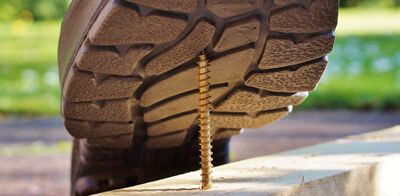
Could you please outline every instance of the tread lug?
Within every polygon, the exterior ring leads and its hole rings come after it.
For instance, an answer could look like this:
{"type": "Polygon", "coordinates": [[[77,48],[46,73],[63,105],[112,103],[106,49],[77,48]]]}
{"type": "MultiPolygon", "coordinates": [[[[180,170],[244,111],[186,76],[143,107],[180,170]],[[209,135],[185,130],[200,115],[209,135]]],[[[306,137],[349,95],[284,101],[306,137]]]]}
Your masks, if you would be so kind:
{"type": "Polygon", "coordinates": [[[335,29],[337,23],[338,9],[338,0],[314,0],[308,8],[300,6],[295,7],[272,14],[270,21],[270,30],[272,31],[288,33],[309,33],[331,31],[335,29]]]}
{"type": "Polygon", "coordinates": [[[327,65],[327,61],[323,60],[318,62],[303,66],[294,71],[288,70],[281,71],[277,72],[257,73],[250,76],[245,83],[248,86],[274,92],[283,92],[292,93],[307,91],[311,91],[315,90],[316,86],[322,75],[327,65]]]}

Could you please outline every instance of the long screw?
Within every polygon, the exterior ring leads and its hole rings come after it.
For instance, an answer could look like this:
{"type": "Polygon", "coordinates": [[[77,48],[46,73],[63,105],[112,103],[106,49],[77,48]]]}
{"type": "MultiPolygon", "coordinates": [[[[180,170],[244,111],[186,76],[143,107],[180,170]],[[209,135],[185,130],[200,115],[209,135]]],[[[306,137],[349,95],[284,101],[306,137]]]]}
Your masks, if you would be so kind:
{"type": "Polygon", "coordinates": [[[211,178],[212,170],[212,151],[211,138],[210,115],[211,104],[210,100],[209,89],[210,85],[209,80],[210,78],[208,74],[209,72],[208,66],[209,67],[208,61],[206,55],[204,51],[200,54],[198,63],[199,71],[199,106],[198,110],[199,116],[199,124],[200,130],[199,139],[200,143],[201,173],[202,178],[201,183],[201,189],[205,190],[211,188],[212,184],[212,176],[211,178]]]}

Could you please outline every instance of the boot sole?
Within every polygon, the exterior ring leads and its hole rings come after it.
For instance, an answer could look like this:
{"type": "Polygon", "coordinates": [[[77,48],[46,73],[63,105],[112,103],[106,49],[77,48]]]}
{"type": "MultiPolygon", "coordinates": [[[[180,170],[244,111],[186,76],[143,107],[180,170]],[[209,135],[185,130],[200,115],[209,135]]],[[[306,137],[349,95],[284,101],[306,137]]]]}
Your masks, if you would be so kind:
{"type": "MultiPolygon", "coordinates": [[[[62,111],[67,129],[79,142],[80,156],[102,162],[120,160],[126,163],[126,156],[114,157],[120,152],[131,152],[134,160],[130,160],[129,168],[141,168],[151,166],[152,169],[133,176],[134,180],[125,176],[121,183],[107,181],[104,190],[126,186],[128,180],[137,183],[148,181],[149,177],[144,177],[160,168],[160,162],[178,163],[179,157],[194,153],[193,164],[197,161],[197,109],[198,105],[197,57],[201,51],[205,50],[210,61],[210,72],[212,111],[211,116],[213,139],[226,144],[230,137],[239,134],[242,128],[257,128],[277,120],[288,114],[293,106],[302,103],[310,91],[315,89],[327,65],[326,55],[331,51],[334,41],[334,30],[337,23],[338,0],[243,0],[239,1],[207,0],[113,0],[106,3],[89,29],[66,74],[63,87],[62,111]],[[82,148],[87,149],[91,146],[101,150],[100,152],[83,155],[82,148]],[[108,157],[103,154],[110,150],[108,157]]],[[[100,178],[109,179],[110,175],[93,172],[78,172],[75,168],[76,176],[92,177],[94,173],[99,177],[90,178],[99,184],[100,178]]],[[[121,176],[126,175],[126,169],[110,172],[121,176]]],[[[97,193],[101,188],[97,185],[92,188],[97,193]]],[[[221,153],[227,149],[222,147],[221,153]]]]}

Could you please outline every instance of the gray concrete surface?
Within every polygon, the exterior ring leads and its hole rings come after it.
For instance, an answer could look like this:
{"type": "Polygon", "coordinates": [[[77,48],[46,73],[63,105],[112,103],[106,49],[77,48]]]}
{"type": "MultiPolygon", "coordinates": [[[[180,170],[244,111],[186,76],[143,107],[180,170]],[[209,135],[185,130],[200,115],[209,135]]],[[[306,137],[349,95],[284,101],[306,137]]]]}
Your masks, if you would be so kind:
{"type": "MultiPolygon", "coordinates": [[[[59,150],[58,141],[69,141],[70,137],[64,129],[60,120],[52,118],[48,119],[10,119],[0,120],[0,195],[68,195],[69,159],[69,150],[59,150]]],[[[346,136],[378,130],[400,124],[400,112],[382,112],[316,111],[297,112],[269,126],[254,130],[245,130],[243,134],[232,139],[231,148],[231,157],[235,160],[239,160],[284,151],[346,136]]]]}
{"type": "Polygon", "coordinates": [[[385,130],[343,138],[337,140],[308,147],[236,162],[213,168],[214,183],[212,188],[201,192],[199,180],[201,171],[191,172],[173,177],[145,184],[108,192],[99,194],[103,196],[127,196],[131,195],[156,196],[184,196],[188,195],[195,196],[221,195],[284,196],[363,196],[400,196],[400,188],[398,184],[400,178],[400,135],[400,126],[385,130]]]}

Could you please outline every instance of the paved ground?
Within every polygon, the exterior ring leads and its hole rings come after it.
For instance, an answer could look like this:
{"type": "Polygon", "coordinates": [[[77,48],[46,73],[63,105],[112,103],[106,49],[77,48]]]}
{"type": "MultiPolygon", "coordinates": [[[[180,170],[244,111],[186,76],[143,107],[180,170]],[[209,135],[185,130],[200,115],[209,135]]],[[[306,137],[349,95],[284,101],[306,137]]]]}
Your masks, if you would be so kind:
{"type": "MultiPolygon", "coordinates": [[[[37,119],[33,120],[9,119],[0,122],[0,195],[68,195],[68,176],[70,143],[61,141],[69,141],[70,137],[66,134],[61,123],[58,119],[37,119]]],[[[284,119],[267,127],[254,130],[245,130],[241,136],[233,139],[231,144],[233,161],[246,158],[268,154],[318,143],[349,135],[372,131],[400,124],[400,112],[359,112],[337,111],[333,112],[314,111],[295,113],[284,119]]]]}

